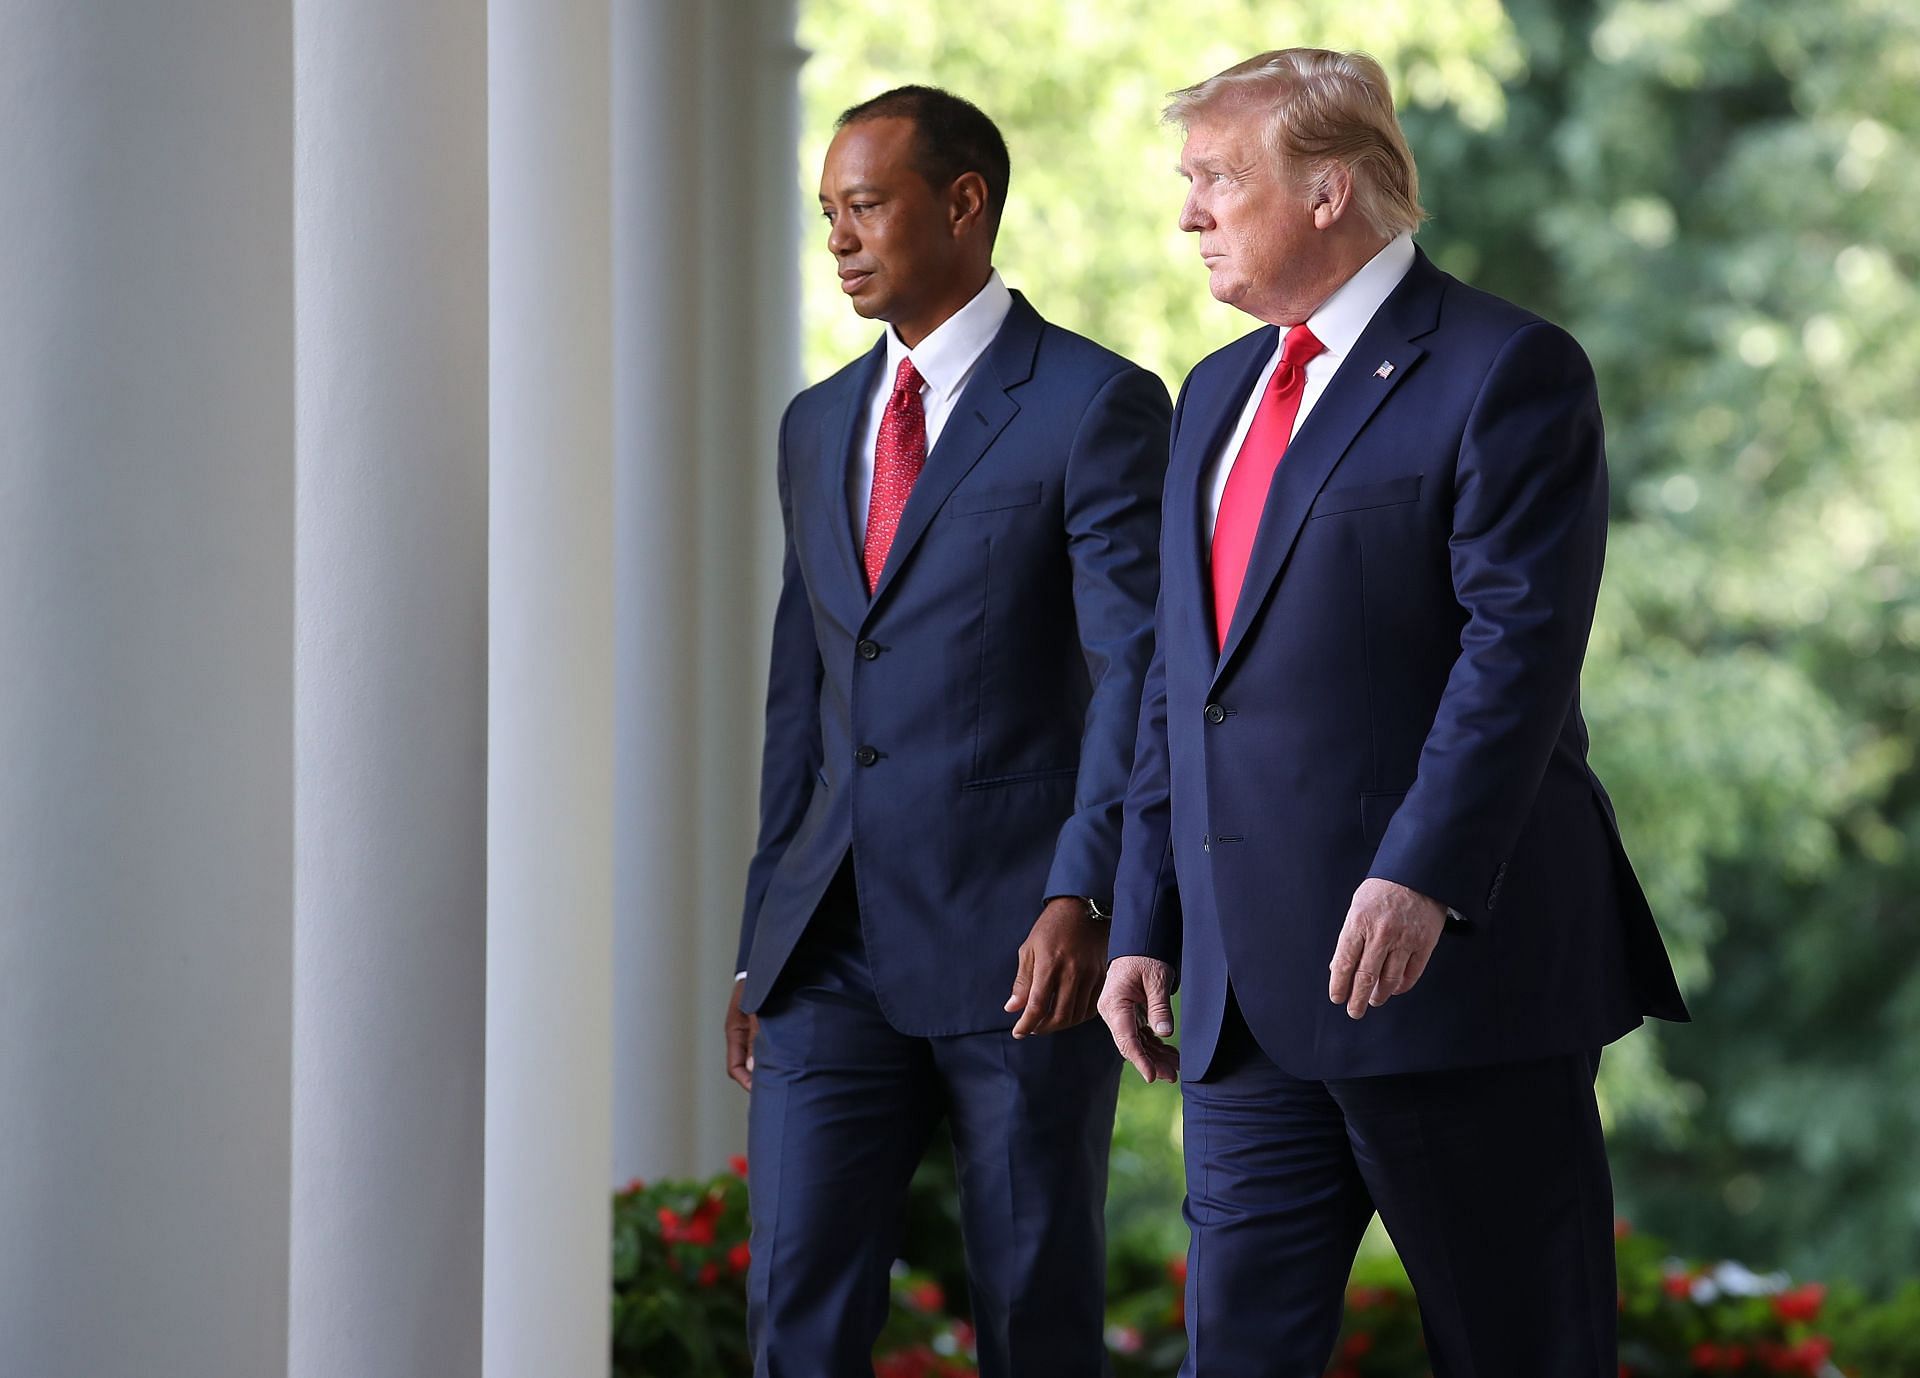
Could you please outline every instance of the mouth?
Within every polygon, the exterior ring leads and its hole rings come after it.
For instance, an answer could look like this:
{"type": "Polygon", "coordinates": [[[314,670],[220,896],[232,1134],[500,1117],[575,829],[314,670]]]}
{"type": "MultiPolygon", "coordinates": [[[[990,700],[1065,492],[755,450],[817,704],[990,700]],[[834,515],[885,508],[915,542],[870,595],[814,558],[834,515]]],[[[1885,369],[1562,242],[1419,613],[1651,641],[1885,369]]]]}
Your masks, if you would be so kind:
{"type": "Polygon", "coordinates": [[[857,294],[871,278],[872,274],[869,270],[843,268],[839,272],[843,292],[849,295],[857,294]]]}

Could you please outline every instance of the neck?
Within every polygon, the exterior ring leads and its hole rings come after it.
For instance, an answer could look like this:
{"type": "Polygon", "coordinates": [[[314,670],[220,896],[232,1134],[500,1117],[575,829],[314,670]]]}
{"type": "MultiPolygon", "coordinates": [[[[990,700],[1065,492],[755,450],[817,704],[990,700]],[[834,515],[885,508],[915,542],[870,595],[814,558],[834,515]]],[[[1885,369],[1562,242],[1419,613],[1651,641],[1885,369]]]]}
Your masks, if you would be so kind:
{"type": "Polygon", "coordinates": [[[990,278],[992,271],[991,263],[987,263],[972,271],[959,276],[926,308],[907,320],[894,320],[888,322],[907,349],[912,350],[978,295],[990,278]]]}

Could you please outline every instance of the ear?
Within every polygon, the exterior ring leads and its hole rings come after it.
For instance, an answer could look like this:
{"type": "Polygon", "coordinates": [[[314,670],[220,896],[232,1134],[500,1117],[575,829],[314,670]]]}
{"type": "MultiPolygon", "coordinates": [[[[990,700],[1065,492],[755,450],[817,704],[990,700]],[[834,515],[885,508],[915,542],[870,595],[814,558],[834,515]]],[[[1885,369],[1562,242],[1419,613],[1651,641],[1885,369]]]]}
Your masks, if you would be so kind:
{"type": "Polygon", "coordinates": [[[968,171],[955,180],[948,192],[948,212],[950,231],[956,239],[974,232],[987,219],[989,201],[987,185],[979,172],[968,171]]]}
{"type": "Polygon", "coordinates": [[[1309,203],[1315,228],[1322,231],[1330,229],[1342,219],[1352,204],[1353,180],[1351,171],[1345,164],[1330,159],[1317,170],[1313,180],[1309,203]]]}

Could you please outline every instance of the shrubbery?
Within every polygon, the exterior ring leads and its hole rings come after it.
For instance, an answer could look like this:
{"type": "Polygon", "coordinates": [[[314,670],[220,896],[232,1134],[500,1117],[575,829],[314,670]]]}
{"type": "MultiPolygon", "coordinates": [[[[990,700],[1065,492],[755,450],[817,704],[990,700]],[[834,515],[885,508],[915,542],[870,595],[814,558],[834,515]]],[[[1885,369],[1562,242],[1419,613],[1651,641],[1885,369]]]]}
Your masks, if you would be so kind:
{"type": "MultiPolygon", "coordinates": [[[[1795,1282],[1782,1273],[1761,1274],[1731,1262],[1703,1264],[1678,1260],[1666,1245],[1621,1226],[1618,1232],[1622,1378],[1692,1378],[1696,1375],[1904,1378],[1920,1374],[1920,1283],[1878,1302],[1849,1287],[1795,1282]]],[[[735,1159],[732,1172],[705,1182],[635,1183],[615,1196],[613,1248],[613,1371],[616,1378],[743,1378],[751,1372],[745,1341],[748,1218],[743,1160],[735,1159]]],[[[1137,1257],[1122,1246],[1110,1261],[1108,1345],[1117,1378],[1171,1378],[1184,1352],[1184,1257],[1137,1257]]],[[[1363,1259],[1349,1285],[1346,1322],[1327,1378],[1425,1378],[1429,1374],[1415,1302],[1404,1274],[1391,1259],[1363,1259]]],[[[973,1378],[972,1331],[951,1283],[902,1263],[893,1271],[893,1310],[875,1354],[875,1378],[973,1378]]],[[[917,1220],[945,1221],[949,1216],[923,1179],[913,1211],[917,1220]]]]}

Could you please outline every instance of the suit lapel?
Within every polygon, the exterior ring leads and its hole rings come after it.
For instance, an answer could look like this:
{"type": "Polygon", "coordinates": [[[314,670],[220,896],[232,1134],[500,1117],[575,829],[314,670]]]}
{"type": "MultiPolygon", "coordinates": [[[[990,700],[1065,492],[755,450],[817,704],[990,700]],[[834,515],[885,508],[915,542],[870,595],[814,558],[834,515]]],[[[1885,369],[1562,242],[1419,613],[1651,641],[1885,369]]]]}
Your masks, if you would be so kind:
{"type": "Polygon", "coordinates": [[[823,523],[834,551],[832,562],[837,572],[828,595],[841,605],[848,624],[856,626],[864,615],[867,593],[859,549],[863,534],[855,530],[849,499],[851,472],[857,450],[864,442],[864,424],[872,394],[887,355],[884,335],[851,373],[839,405],[828,409],[821,422],[819,476],[823,523]]]}
{"type": "Polygon", "coordinates": [[[1180,436],[1170,461],[1169,504],[1163,518],[1180,539],[1167,545],[1172,560],[1179,560],[1191,623],[1204,629],[1210,651],[1217,645],[1208,572],[1210,541],[1205,522],[1205,500],[1212,459],[1229,439],[1258,374],[1275,349],[1279,331],[1270,325],[1227,346],[1209,373],[1219,380],[1211,384],[1196,380],[1182,417],[1180,436]]]}
{"type": "Polygon", "coordinates": [[[1043,321],[1017,291],[1008,315],[955,405],[908,499],[871,602],[877,607],[955,486],[974,467],[1020,408],[1009,393],[1031,377],[1043,321]]]}
{"type": "Polygon", "coordinates": [[[1215,684],[1225,672],[1278,579],[1313,502],[1360,430],[1427,352],[1414,341],[1434,329],[1445,278],[1417,249],[1414,263],[1372,319],[1293,438],[1273,478],[1229,631],[1215,670],[1215,684]],[[1393,365],[1381,378],[1381,363],[1393,365]]]}

